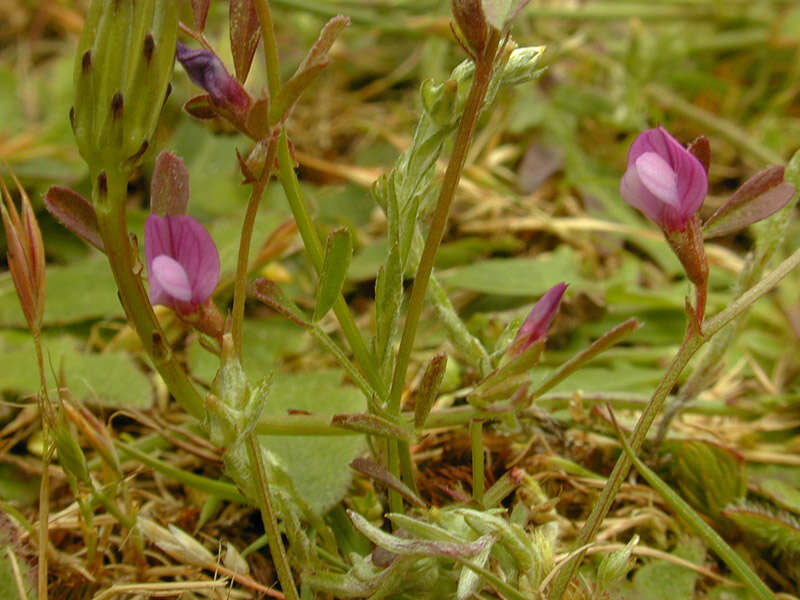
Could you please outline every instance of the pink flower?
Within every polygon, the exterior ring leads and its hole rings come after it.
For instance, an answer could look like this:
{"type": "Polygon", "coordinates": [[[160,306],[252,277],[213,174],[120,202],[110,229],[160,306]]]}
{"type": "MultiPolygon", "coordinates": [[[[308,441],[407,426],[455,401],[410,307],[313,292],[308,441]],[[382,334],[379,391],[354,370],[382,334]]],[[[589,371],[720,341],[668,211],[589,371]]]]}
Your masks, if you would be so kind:
{"type": "Polygon", "coordinates": [[[516,356],[522,353],[535,343],[545,337],[560,305],[564,293],[568,285],[562,282],[556,285],[544,294],[534,306],[526,318],[519,330],[510,348],[510,355],[516,356]]]}
{"type": "Polygon", "coordinates": [[[688,222],[702,205],[708,189],[707,175],[702,163],[661,126],[642,132],[634,141],[628,154],[627,169],[620,183],[620,194],[625,201],[642,212],[666,232],[684,231],[688,222]]]}
{"type": "Polygon", "coordinates": [[[178,41],[176,56],[193,82],[207,91],[215,103],[238,110],[246,110],[250,103],[250,98],[238,80],[231,76],[220,59],[213,52],[206,50],[193,50],[178,41]]]}
{"type": "Polygon", "coordinates": [[[208,231],[194,218],[186,215],[164,216],[150,214],[145,225],[145,252],[150,290],[150,300],[152,304],[169,306],[181,314],[188,314],[193,312],[211,296],[219,280],[220,264],[218,251],[208,231]]]}

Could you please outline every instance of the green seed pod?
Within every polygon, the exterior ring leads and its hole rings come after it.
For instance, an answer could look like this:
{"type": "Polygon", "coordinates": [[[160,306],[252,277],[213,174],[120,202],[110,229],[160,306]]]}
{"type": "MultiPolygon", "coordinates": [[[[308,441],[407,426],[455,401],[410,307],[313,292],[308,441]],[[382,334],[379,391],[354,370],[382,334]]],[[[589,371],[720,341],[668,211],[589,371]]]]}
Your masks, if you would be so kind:
{"type": "Polygon", "coordinates": [[[93,171],[128,171],[133,169],[150,144],[167,94],[174,61],[178,20],[178,3],[174,0],[92,0],[79,46],[74,74],[76,97],[70,116],[80,153],[93,171]]]}

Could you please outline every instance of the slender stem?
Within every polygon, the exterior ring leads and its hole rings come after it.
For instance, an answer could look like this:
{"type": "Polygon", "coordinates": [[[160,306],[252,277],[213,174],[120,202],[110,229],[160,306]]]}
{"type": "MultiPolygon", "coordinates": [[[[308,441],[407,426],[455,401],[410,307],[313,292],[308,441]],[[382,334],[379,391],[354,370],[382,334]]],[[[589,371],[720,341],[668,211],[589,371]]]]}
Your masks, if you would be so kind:
{"type": "Polygon", "coordinates": [[[40,482],[38,543],[40,550],[38,566],[38,595],[41,600],[47,600],[47,581],[48,570],[47,549],[49,541],[49,504],[50,490],[49,469],[50,455],[49,448],[50,440],[48,420],[50,405],[47,389],[47,384],[41,340],[41,333],[38,324],[32,328],[32,332],[40,378],[41,389],[39,397],[39,407],[42,430],[42,437],[44,451],[42,455],[42,476],[40,482]]]}
{"type": "Polygon", "coordinates": [[[39,553],[38,576],[38,597],[43,600],[48,600],[48,569],[47,552],[49,545],[49,510],[50,488],[49,468],[50,456],[50,438],[47,425],[43,419],[42,426],[44,451],[42,455],[43,470],[40,483],[39,506],[39,522],[38,539],[39,553]]]}
{"type": "MultiPolygon", "coordinates": [[[[398,466],[399,456],[397,440],[389,439],[387,445],[387,465],[390,472],[394,474],[398,472],[398,466]]],[[[401,495],[393,488],[388,489],[390,512],[401,514],[405,512],[401,495]]]]}
{"type": "MultiPolygon", "coordinates": [[[[324,260],[324,254],[322,244],[302,195],[294,168],[294,163],[290,153],[286,131],[282,130],[280,136],[278,148],[279,178],[290,206],[307,253],[317,273],[321,272],[324,260]]],[[[383,399],[387,395],[385,384],[379,375],[374,360],[367,347],[344,298],[340,295],[333,308],[342,330],[358,363],[370,384],[383,399]]]]}
{"type": "Polygon", "coordinates": [[[389,412],[400,413],[402,392],[418,325],[425,302],[427,289],[437,252],[441,242],[448,219],[451,204],[465,163],[471,140],[492,76],[494,61],[500,40],[500,33],[492,29],[484,55],[477,61],[472,83],[454,143],[453,153],[448,163],[424,248],[413,284],[405,323],[397,356],[390,393],[389,412]]]}
{"type": "Polygon", "coordinates": [[[269,141],[266,153],[264,171],[252,185],[241,233],[234,287],[232,318],[232,335],[235,353],[241,357],[243,338],[244,311],[245,307],[249,255],[252,236],[259,204],[270,178],[277,148],[276,138],[272,137],[269,141]]]}
{"type": "Polygon", "coordinates": [[[280,69],[277,46],[271,14],[270,6],[268,0],[256,0],[255,4],[259,19],[263,43],[268,89],[271,98],[276,98],[281,85],[280,78],[280,69]]]}
{"type": "Polygon", "coordinates": [[[276,569],[283,593],[288,600],[299,600],[299,597],[281,538],[276,517],[273,511],[267,475],[260,446],[255,434],[249,434],[246,441],[247,449],[252,471],[256,473],[257,481],[256,489],[259,495],[259,502],[266,534],[268,539],[272,559],[276,569]]]}
{"type": "Polygon", "coordinates": [[[470,425],[472,472],[472,495],[474,499],[479,505],[483,504],[484,491],[485,487],[484,458],[483,431],[483,419],[476,418],[471,420],[470,425]]]}
{"type": "Polygon", "coordinates": [[[141,268],[131,246],[126,222],[125,209],[127,190],[127,179],[126,174],[109,172],[104,175],[105,185],[101,190],[96,173],[93,179],[93,203],[96,209],[98,224],[107,257],[118,287],[121,302],[141,341],[144,348],[172,394],[185,410],[198,419],[202,418],[204,410],[203,400],[183,369],[176,360],[154,313],[138,272],[141,268]]]}
{"type": "Polygon", "coordinates": [[[402,475],[402,479],[415,494],[419,496],[419,490],[416,484],[414,473],[414,466],[410,451],[409,443],[406,441],[399,440],[397,445],[400,463],[400,470],[402,475]]]}
{"type": "MultiPolygon", "coordinates": [[[[639,418],[630,440],[630,445],[634,453],[638,453],[656,416],[660,411],[667,396],[685,366],[701,346],[726,325],[745,312],[753,303],[772,289],[779,281],[800,264],[800,250],[797,250],[757,284],[744,293],[725,310],[705,322],[702,330],[704,335],[688,335],[639,418]]],[[[573,546],[582,547],[594,538],[632,464],[628,455],[623,453],[619,458],[601,494],[573,546]]],[[[556,600],[561,598],[583,557],[582,552],[572,557],[556,577],[549,598],[556,600]]]]}

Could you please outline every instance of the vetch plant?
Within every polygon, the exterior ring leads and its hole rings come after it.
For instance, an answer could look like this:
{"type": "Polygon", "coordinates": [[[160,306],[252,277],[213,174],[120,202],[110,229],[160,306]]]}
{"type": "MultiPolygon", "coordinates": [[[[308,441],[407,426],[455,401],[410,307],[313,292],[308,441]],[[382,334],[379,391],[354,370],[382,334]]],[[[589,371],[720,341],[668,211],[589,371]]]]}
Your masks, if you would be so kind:
{"type": "MultiPolygon", "coordinates": [[[[685,338],[649,399],[638,399],[639,420],[570,553],[556,565],[557,545],[570,534],[556,498],[519,464],[537,451],[549,466],[602,479],[571,459],[549,456],[547,434],[563,445],[569,418],[589,429],[596,414],[579,416],[582,391],[567,399],[569,411],[550,410],[554,387],[643,325],[634,317],[576,344],[568,325],[588,292],[580,287],[586,264],[569,276],[560,271],[530,274],[534,284],[512,303],[465,320],[475,296],[452,294],[452,273],[440,271],[441,247],[452,231],[451,207],[483,180],[461,182],[468,160],[505,154],[508,143],[489,128],[503,111],[492,108],[506,88],[538,79],[544,47],[516,47],[509,26],[526,2],[494,0],[452,0],[452,34],[467,58],[440,77],[421,82],[416,128],[394,163],[373,185],[371,198],[384,214],[370,220],[386,235],[372,283],[353,285],[352,267],[375,231],[317,218],[296,167],[309,164],[296,127],[314,111],[299,110],[311,85],[338,55],[330,51],[351,20],[333,15],[296,65],[280,60],[270,1],[230,0],[231,69],[204,32],[209,0],[191,1],[195,29],[179,21],[179,6],[171,0],[92,0],[74,64],[75,105],[70,117],[79,152],[87,164],[91,198],[54,185],[44,199],[55,218],[106,257],[129,328],[139,337],[138,355],[149,359],[156,380],[186,412],[169,435],[124,442],[69,397],[66,377],[59,380],[63,408],[54,440],[77,497],[91,558],[103,556],[93,523],[100,506],[131,534],[140,576],[147,572],[147,544],[167,534],[128,495],[122,464],[133,459],[208,495],[197,529],[227,500],[259,510],[265,534],[244,555],[267,545],[283,597],[298,600],[326,594],[336,598],[395,597],[445,598],[562,596],[633,465],[685,516],[690,510],[669,496],[638,460],[652,425],[694,355],[800,263],[798,251],[762,278],[758,269],[748,270],[728,307],[706,318],[710,268],[704,238],[733,233],[780,210],[783,235],[800,170],[800,152],[787,167],[771,166],[751,177],[703,223],[699,212],[709,192],[710,145],[702,136],[686,147],[661,126],[641,132],[631,145],[618,195],[659,227],[693,287],[694,301],[687,300],[685,338]],[[158,125],[173,75],[200,87],[203,93],[182,103],[186,114],[224,129],[238,147],[230,159],[247,191],[234,265],[223,265],[209,226],[224,252],[231,237],[189,214],[189,169],[177,155],[154,148],[175,133],[158,125]],[[251,367],[285,341],[259,332],[256,321],[270,309],[287,320],[305,343],[271,374],[251,367]],[[432,437],[463,438],[465,463],[452,466],[453,486],[421,478],[432,437]],[[189,442],[212,457],[207,468],[219,479],[175,467],[148,451],[189,442]],[[283,194],[270,195],[270,210],[285,197],[289,210],[251,261],[261,201],[274,177],[283,194]],[[290,285],[268,279],[264,256],[277,261],[287,248],[296,253],[281,266],[295,276],[290,285]],[[154,156],[146,221],[128,187],[145,176],[154,156]],[[336,439],[355,440],[354,456],[333,469],[336,439]],[[307,492],[308,474],[321,466],[342,476],[332,483],[325,477],[307,492]],[[314,369],[329,370],[325,389],[308,392],[302,379],[315,379],[314,369]],[[102,460],[90,460],[73,431],[79,431],[102,460]],[[436,484],[449,499],[442,507],[429,486],[436,484]],[[344,409],[332,400],[340,391],[349,397],[344,409]],[[559,337],[547,340],[559,311],[559,337]],[[512,450],[499,461],[493,444],[512,450]],[[263,65],[252,64],[258,47],[263,49],[263,65]],[[311,497],[331,496],[329,504],[309,502],[311,497]],[[251,67],[263,72],[247,81],[251,67]],[[305,448],[324,442],[323,452],[305,448]]],[[[27,196],[18,213],[5,188],[2,215],[9,244],[9,264],[28,324],[38,341],[43,316],[44,246],[27,196]]],[[[604,562],[590,586],[611,589],[627,572],[633,543],[604,562]]],[[[555,234],[518,241],[521,251],[534,255],[574,241],[554,225],[555,234]]],[[[754,572],[731,560],[732,570],[769,598],[754,572]]],[[[199,569],[214,563],[205,545],[196,546],[199,569]]],[[[48,519],[43,514],[40,545],[46,546],[48,519]]],[[[181,532],[180,546],[193,547],[197,542],[181,532]]],[[[191,136],[214,134],[192,123],[191,136]]],[[[704,388],[695,383],[684,395],[694,397],[704,388]]],[[[498,179],[497,187],[513,194],[512,185],[498,179]]],[[[36,346],[45,388],[43,353],[36,346]]]]}

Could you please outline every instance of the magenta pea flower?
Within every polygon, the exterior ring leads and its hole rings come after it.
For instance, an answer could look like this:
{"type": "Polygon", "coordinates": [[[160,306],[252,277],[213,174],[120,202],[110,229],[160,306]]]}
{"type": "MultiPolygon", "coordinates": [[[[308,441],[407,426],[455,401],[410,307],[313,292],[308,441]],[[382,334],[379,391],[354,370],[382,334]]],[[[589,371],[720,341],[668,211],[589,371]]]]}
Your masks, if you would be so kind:
{"type": "Polygon", "coordinates": [[[207,91],[213,101],[219,105],[230,108],[237,112],[246,111],[250,105],[251,99],[239,81],[229,74],[222,61],[213,52],[203,49],[193,50],[178,41],[176,56],[193,82],[207,91]]]}
{"type": "Polygon", "coordinates": [[[150,292],[149,296],[152,305],[165,305],[184,315],[195,312],[211,296],[217,285],[220,273],[220,263],[218,251],[209,233],[199,221],[187,215],[161,216],[150,214],[145,225],[145,253],[150,292]]]}
{"type": "Polygon", "coordinates": [[[626,202],[639,210],[668,233],[683,231],[704,201],[708,188],[708,181],[706,171],[701,162],[663,128],[659,127],[641,133],[633,143],[628,154],[627,169],[620,183],[620,194],[626,202]]]}
{"type": "Polygon", "coordinates": [[[535,343],[545,337],[554,318],[558,311],[564,293],[567,287],[566,283],[561,282],[550,289],[538,300],[524,321],[511,345],[509,352],[511,356],[517,356],[523,353],[535,343]]]}

